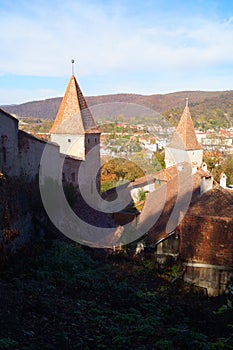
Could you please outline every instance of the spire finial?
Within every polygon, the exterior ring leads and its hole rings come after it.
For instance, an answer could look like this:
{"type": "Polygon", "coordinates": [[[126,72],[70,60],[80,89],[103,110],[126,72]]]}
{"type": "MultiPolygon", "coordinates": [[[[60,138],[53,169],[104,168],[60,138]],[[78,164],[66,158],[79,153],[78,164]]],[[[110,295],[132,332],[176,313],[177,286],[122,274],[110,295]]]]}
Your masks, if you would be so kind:
{"type": "Polygon", "coordinates": [[[72,69],[72,75],[74,75],[74,61],[75,63],[74,59],[71,59],[72,69]]]}
{"type": "Polygon", "coordinates": [[[186,107],[188,107],[189,98],[187,96],[186,99],[186,107]]]}

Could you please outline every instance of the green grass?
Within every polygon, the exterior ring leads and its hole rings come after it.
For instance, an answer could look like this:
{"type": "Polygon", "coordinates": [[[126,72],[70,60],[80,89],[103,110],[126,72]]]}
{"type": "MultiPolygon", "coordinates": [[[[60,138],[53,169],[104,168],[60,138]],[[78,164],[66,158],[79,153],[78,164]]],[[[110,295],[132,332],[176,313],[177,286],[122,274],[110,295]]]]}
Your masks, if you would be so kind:
{"type": "MultiPolygon", "coordinates": [[[[185,291],[182,283],[177,286],[172,285],[145,262],[133,262],[126,258],[116,259],[113,255],[107,256],[101,252],[83,249],[76,244],[65,243],[60,241],[52,241],[43,243],[19,256],[15,260],[4,267],[0,281],[1,305],[0,310],[0,349],[50,349],[135,349],[139,350],[162,349],[175,350],[186,349],[193,350],[203,349],[208,350],[233,349],[232,330],[223,320],[224,314],[213,313],[219,309],[216,301],[185,291]]],[[[171,269],[171,277],[175,272],[171,269]]]]}

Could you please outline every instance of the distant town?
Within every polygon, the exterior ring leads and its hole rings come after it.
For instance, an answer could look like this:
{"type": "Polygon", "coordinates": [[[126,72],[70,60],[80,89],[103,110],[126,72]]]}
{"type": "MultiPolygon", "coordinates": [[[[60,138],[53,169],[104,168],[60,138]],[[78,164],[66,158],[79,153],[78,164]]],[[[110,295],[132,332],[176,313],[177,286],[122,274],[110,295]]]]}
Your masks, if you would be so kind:
{"type": "MultiPolygon", "coordinates": [[[[142,168],[145,174],[151,174],[160,169],[163,165],[158,166],[158,158],[160,162],[163,159],[165,146],[168,145],[175,130],[175,126],[167,125],[147,125],[144,123],[136,123],[128,121],[124,122],[116,119],[114,122],[103,122],[98,124],[102,132],[100,138],[101,144],[100,151],[102,164],[106,161],[112,158],[126,158],[129,160],[136,161],[142,168]]],[[[233,126],[221,128],[221,126],[209,128],[205,131],[195,128],[196,139],[202,145],[204,153],[204,158],[211,170],[214,170],[216,179],[219,181],[220,171],[220,167],[217,172],[217,166],[223,163],[226,158],[233,156],[233,126]]],[[[43,140],[50,140],[49,130],[53,124],[53,120],[25,117],[21,117],[14,115],[19,121],[19,128],[43,140]]],[[[231,177],[228,173],[228,185],[232,185],[231,177]]],[[[122,119],[121,115],[118,119],[122,119]]]]}

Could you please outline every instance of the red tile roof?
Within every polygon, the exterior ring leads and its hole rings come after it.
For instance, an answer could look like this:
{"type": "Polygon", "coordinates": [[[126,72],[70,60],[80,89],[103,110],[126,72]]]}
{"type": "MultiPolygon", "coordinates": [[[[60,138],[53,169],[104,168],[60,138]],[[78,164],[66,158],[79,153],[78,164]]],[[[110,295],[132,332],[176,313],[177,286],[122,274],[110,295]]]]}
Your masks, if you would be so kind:
{"type": "Polygon", "coordinates": [[[169,147],[187,150],[195,150],[202,149],[201,145],[199,144],[197,140],[193,123],[190,112],[188,106],[186,106],[182,114],[181,118],[171,141],[171,142],[168,147],[169,147]]]}
{"type": "MultiPolygon", "coordinates": [[[[206,172],[199,168],[193,176],[189,163],[184,162],[180,165],[183,168],[175,172],[175,167],[173,167],[170,180],[148,195],[141,213],[136,222],[141,223],[152,220],[151,218],[157,218],[157,220],[147,233],[145,240],[150,244],[157,244],[162,239],[164,239],[169,236],[176,227],[182,220],[182,215],[185,214],[185,210],[192,206],[201,199],[200,190],[201,177],[209,177],[209,172],[206,172]],[[158,218],[161,208],[161,201],[165,202],[160,215],[158,218]]],[[[212,189],[207,193],[215,193],[212,189]]],[[[233,193],[231,195],[233,199],[233,193]]]]}
{"type": "Polygon", "coordinates": [[[74,134],[97,133],[101,133],[97,126],[89,109],[86,101],[78,84],[73,74],[71,77],[64,96],[60,106],[56,117],[53,125],[50,131],[51,134],[74,134]]]}
{"type": "Polygon", "coordinates": [[[203,216],[226,217],[233,219],[233,193],[224,189],[217,185],[216,187],[204,193],[196,203],[192,206],[190,208],[187,214],[203,216]]]}

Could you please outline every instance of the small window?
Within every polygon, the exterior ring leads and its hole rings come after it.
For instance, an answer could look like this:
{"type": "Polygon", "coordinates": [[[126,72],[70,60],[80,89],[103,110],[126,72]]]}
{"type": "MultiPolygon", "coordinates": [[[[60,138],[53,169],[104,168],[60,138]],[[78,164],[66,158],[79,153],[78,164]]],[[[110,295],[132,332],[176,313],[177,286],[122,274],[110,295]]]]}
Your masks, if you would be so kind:
{"type": "Polygon", "coordinates": [[[38,166],[38,174],[42,174],[42,165],[40,163],[38,166]]]}
{"type": "Polygon", "coordinates": [[[65,180],[65,173],[63,171],[62,176],[62,182],[65,182],[66,178],[65,180]]]}
{"type": "Polygon", "coordinates": [[[90,139],[88,138],[87,142],[88,140],[88,145],[90,143],[90,139]]]}
{"type": "Polygon", "coordinates": [[[68,143],[71,143],[71,139],[68,139],[68,143]]]}
{"type": "Polygon", "coordinates": [[[6,163],[6,148],[4,147],[2,148],[3,152],[3,162],[6,163]]]}
{"type": "Polygon", "coordinates": [[[75,173],[73,173],[75,172],[71,173],[71,181],[74,182],[75,182],[75,173]]]}
{"type": "Polygon", "coordinates": [[[95,143],[97,143],[97,138],[95,138],[95,143]]]}

